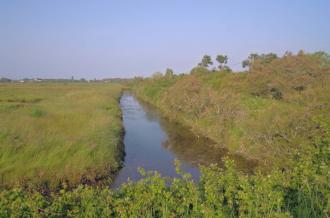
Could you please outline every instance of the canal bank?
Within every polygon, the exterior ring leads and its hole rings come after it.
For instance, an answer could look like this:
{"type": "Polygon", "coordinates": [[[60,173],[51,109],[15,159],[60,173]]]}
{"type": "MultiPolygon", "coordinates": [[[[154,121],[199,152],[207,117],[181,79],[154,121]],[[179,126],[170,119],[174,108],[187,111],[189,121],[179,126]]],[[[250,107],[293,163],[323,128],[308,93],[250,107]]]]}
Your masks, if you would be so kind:
{"type": "MultiPolygon", "coordinates": [[[[124,138],[125,156],[123,167],[117,174],[112,185],[115,189],[128,180],[136,181],[142,178],[137,169],[141,167],[148,171],[158,171],[162,176],[169,177],[177,177],[174,165],[174,160],[179,160],[181,164],[181,168],[186,172],[191,174],[194,180],[198,181],[200,174],[199,165],[217,164],[223,166],[222,158],[229,155],[226,149],[213,146],[214,142],[207,138],[194,135],[190,130],[177,123],[170,121],[162,116],[156,108],[144,102],[139,100],[126,90],[123,94],[120,100],[120,106],[122,110],[122,115],[125,132],[124,138]]],[[[254,167],[254,163],[248,161],[241,157],[237,156],[230,156],[237,164],[239,169],[248,173],[254,167]]]]}

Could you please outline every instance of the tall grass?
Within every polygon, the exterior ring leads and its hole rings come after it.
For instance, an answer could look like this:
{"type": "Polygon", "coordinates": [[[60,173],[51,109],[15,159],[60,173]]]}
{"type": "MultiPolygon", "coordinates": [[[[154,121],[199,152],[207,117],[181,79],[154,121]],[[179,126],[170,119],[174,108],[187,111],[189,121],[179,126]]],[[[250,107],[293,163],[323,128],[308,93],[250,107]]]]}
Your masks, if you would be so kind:
{"type": "Polygon", "coordinates": [[[0,84],[0,182],[1,186],[9,186],[29,183],[50,186],[54,186],[61,182],[66,181],[70,184],[77,184],[83,180],[91,182],[98,178],[108,175],[110,171],[116,170],[120,165],[120,144],[122,128],[121,119],[121,113],[118,103],[121,89],[118,85],[95,84],[35,84],[0,84]]]}

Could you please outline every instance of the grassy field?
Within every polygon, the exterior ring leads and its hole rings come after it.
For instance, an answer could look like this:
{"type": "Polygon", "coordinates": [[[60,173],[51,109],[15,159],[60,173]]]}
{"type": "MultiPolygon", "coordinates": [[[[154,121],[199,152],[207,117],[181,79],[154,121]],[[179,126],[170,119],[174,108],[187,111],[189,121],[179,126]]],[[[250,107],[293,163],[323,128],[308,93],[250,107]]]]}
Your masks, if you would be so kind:
{"type": "Polygon", "coordinates": [[[35,184],[53,187],[64,181],[71,185],[83,182],[92,182],[109,174],[109,172],[117,170],[121,164],[120,144],[122,131],[121,114],[118,102],[122,88],[116,85],[98,84],[79,84],[33,83],[28,84],[0,84],[0,186],[10,186],[20,184],[35,184]]]}

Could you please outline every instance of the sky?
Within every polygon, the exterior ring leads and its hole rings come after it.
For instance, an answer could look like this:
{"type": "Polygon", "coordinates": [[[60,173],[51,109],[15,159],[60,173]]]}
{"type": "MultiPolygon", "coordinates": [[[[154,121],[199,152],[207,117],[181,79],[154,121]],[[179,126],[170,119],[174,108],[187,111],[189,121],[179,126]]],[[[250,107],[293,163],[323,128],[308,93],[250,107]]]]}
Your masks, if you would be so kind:
{"type": "Polygon", "coordinates": [[[26,78],[77,78],[96,79],[117,77],[126,78],[137,76],[149,76],[158,71],[164,72],[167,67],[172,68],[175,73],[184,73],[195,67],[205,53],[214,57],[218,54],[226,54],[229,58],[229,66],[236,70],[240,70],[241,62],[252,52],[263,53],[274,52],[281,55],[287,50],[295,52],[301,49],[310,52],[322,50],[330,53],[330,0],[234,0],[230,1],[218,0],[100,0],[0,0],[0,76],[13,79],[26,78]]]}

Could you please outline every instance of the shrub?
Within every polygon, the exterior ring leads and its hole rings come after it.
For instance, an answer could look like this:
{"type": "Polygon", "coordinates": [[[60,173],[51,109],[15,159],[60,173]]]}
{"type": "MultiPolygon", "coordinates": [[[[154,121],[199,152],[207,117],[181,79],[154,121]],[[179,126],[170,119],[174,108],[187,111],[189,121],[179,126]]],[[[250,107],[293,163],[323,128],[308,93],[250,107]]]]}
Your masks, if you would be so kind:
{"type": "Polygon", "coordinates": [[[193,68],[190,73],[192,75],[202,75],[210,72],[206,67],[198,66],[194,68],[193,68]]]}
{"type": "Polygon", "coordinates": [[[46,112],[40,109],[33,109],[31,113],[31,116],[37,118],[44,116],[46,113],[46,112]]]}

